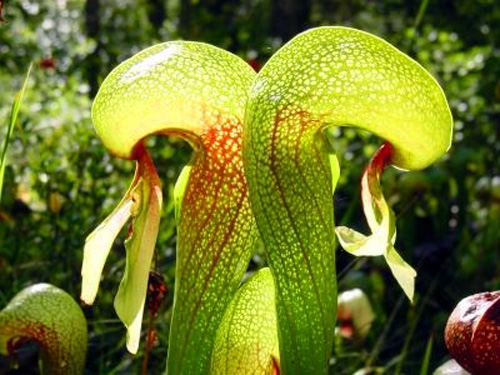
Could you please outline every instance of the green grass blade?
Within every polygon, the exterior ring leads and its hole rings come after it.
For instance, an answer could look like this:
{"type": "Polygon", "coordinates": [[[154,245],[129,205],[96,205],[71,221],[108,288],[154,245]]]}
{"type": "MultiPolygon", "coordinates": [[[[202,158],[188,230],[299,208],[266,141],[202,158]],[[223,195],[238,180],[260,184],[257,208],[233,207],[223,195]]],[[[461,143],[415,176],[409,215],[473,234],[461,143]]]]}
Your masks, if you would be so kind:
{"type": "Polygon", "coordinates": [[[32,64],[30,64],[23,83],[21,90],[17,93],[14,101],[12,107],[8,125],[7,129],[7,133],[5,138],[0,159],[0,202],[1,202],[5,170],[6,166],[6,157],[10,142],[13,132],[18,116],[20,108],[26,89],[32,67],[32,64]]]}
{"type": "Polygon", "coordinates": [[[428,340],[423,360],[422,361],[422,367],[421,365],[420,375],[428,375],[429,373],[430,360],[431,358],[433,346],[433,336],[431,335],[428,340]]]}

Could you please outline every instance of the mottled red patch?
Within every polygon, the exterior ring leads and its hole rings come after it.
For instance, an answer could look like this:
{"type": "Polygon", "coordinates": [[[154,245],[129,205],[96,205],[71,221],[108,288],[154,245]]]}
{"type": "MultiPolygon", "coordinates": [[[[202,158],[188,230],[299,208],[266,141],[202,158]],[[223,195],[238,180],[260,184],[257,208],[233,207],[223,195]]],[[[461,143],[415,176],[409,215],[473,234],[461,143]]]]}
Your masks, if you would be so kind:
{"type": "Polygon", "coordinates": [[[384,142],[384,144],[380,147],[375,155],[372,159],[369,164],[364,171],[363,175],[367,174],[370,176],[369,179],[371,181],[375,180],[379,180],[379,177],[382,173],[386,166],[390,164],[393,151],[393,146],[388,142],[384,142]]]}
{"type": "MultiPolygon", "coordinates": [[[[205,280],[204,285],[205,289],[225,247],[229,241],[235,234],[233,230],[237,218],[247,197],[247,188],[243,170],[241,151],[242,144],[241,139],[242,124],[234,119],[225,119],[221,114],[215,118],[215,123],[211,124],[208,130],[202,138],[201,143],[204,155],[193,171],[190,180],[190,185],[183,202],[190,214],[184,215],[194,220],[191,224],[191,230],[198,228],[196,242],[203,241],[201,237],[204,233],[203,228],[209,225],[214,217],[221,215],[231,215],[234,219],[228,220],[225,228],[220,227],[220,236],[212,236],[207,242],[207,248],[212,248],[219,242],[219,251],[211,251],[209,276],[205,280]],[[223,208],[225,204],[224,200],[230,200],[236,209],[232,211],[223,208]],[[205,220],[199,221],[203,214],[207,215],[205,220]]],[[[202,301],[197,301],[197,307],[202,301]]]]}
{"type": "Polygon", "coordinates": [[[228,300],[224,300],[223,295],[218,295],[219,288],[232,288],[230,279],[232,275],[226,271],[229,264],[241,263],[249,236],[253,236],[251,228],[246,227],[252,220],[248,199],[246,180],[243,173],[242,148],[242,122],[235,116],[205,108],[203,116],[205,121],[204,132],[198,137],[196,145],[198,150],[193,161],[181,208],[177,265],[179,272],[176,282],[178,283],[176,311],[184,311],[183,321],[174,321],[180,314],[174,314],[173,330],[171,340],[181,343],[176,349],[178,361],[174,372],[182,373],[183,359],[187,351],[192,351],[193,346],[210,339],[202,335],[211,334],[210,319],[222,314],[228,300]],[[211,299],[220,297],[218,305],[210,310],[209,317],[204,309],[209,291],[211,299]],[[198,321],[204,320],[205,332],[196,338],[190,336],[198,321]]]}
{"type": "Polygon", "coordinates": [[[25,344],[29,342],[33,341],[33,339],[25,336],[17,336],[9,339],[7,343],[7,354],[11,357],[15,359],[16,357],[16,351],[22,347],[25,344]]]}
{"type": "Polygon", "coordinates": [[[209,145],[213,144],[218,138],[217,129],[213,127],[209,129],[208,130],[205,134],[204,141],[203,143],[206,145],[208,144],[209,145]]]}
{"type": "Polygon", "coordinates": [[[445,341],[452,357],[465,369],[475,375],[496,375],[500,374],[500,291],[477,294],[463,299],[457,306],[452,313],[448,321],[445,331],[445,341]]]}
{"type": "Polygon", "coordinates": [[[40,348],[45,354],[49,358],[56,356],[59,350],[59,343],[58,334],[53,330],[40,323],[25,322],[27,323],[21,327],[16,327],[16,332],[18,335],[10,339],[7,343],[7,353],[16,361],[16,351],[28,342],[35,342],[39,344],[40,348]]]}
{"type": "Polygon", "coordinates": [[[496,375],[500,374],[500,295],[488,308],[482,316],[476,326],[472,340],[472,349],[475,365],[475,370],[477,374],[491,375],[495,374],[496,375]]]}

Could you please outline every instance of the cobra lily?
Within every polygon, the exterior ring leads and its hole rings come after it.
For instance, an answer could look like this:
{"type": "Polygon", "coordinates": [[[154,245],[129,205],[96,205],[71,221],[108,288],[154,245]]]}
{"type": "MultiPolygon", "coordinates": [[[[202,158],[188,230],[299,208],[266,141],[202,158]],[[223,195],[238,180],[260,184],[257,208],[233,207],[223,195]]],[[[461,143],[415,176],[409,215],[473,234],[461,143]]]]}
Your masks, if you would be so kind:
{"type": "Polygon", "coordinates": [[[335,126],[352,126],[368,130],[384,139],[388,143],[373,160],[364,178],[363,201],[365,215],[376,239],[370,247],[364,246],[368,240],[358,234],[341,229],[339,236],[350,252],[383,254],[406,293],[412,297],[414,272],[393,249],[395,237],[394,218],[381,193],[379,177],[385,164],[412,170],[425,168],[443,155],[450,145],[452,126],[451,114],[442,90],[436,81],[417,63],[383,40],[367,33],[343,27],[325,27],[307,31],[293,39],[277,52],[261,70],[253,84],[245,115],[243,157],[252,207],[276,284],[276,304],[280,351],[280,364],[283,375],[327,374],[334,336],[337,293],[335,270],[335,228],[331,193],[338,178],[337,160],[328,147],[323,130],[335,126]]]}
{"type": "Polygon", "coordinates": [[[41,375],[83,375],[87,348],[87,324],[82,311],[72,297],[62,290],[49,284],[35,284],[19,292],[0,313],[0,352],[5,353],[13,350],[27,341],[35,341],[39,344],[41,353],[41,375]]]}
{"type": "Polygon", "coordinates": [[[167,42],[142,51],[113,70],[101,86],[92,108],[92,117],[98,135],[111,153],[121,158],[135,160],[137,167],[135,176],[127,193],[115,210],[88,238],[84,250],[82,300],[89,304],[94,301],[105,260],[114,239],[127,221],[132,220],[132,233],[126,241],[127,257],[125,273],[115,299],[115,308],[119,317],[127,327],[127,348],[133,353],[137,352],[149,271],[158,230],[162,202],[160,183],[151,159],[144,147],[143,138],[153,134],[181,137],[190,143],[195,151],[192,161],[181,174],[176,187],[178,233],[175,293],[169,347],[168,372],[174,374],[202,374],[208,371],[215,333],[224,312],[235,292],[247,267],[256,232],[247,197],[246,182],[242,171],[241,138],[243,116],[248,90],[255,74],[250,66],[234,55],[206,44],[191,42],[167,42]]]}
{"type": "MultiPolygon", "coordinates": [[[[118,66],[102,84],[91,111],[97,133],[112,155],[136,161],[136,175],[120,204],[88,238],[84,249],[82,301],[93,303],[107,255],[122,227],[131,220],[131,230],[126,241],[126,269],[115,300],[116,312],[127,328],[127,349],[137,352],[149,272],[161,215],[162,196],[159,176],[143,144],[147,135],[171,135],[186,139],[196,150],[192,161],[182,172],[175,189],[176,215],[179,228],[175,292],[167,372],[185,375],[250,373],[266,375],[326,374],[334,336],[337,299],[335,268],[335,230],[332,197],[340,173],[336,155],[328,147],[323,130],[331,126],[353,126],[371,131],[386,140],[362,176],[362,204],[372,234],[367,236],[343,226],[335,229],[342,247],[355,255],[384,256],[395,277],[409,298],[413,297],[415,272],[394,249],[396,235],[395,216],[383,196],[379,178],[389,164],[402,169],[423,169],[439,158],[450,146],[452,121],[447,102],[439,85],[421,66],[381,39],[366,33],[342,27],[325,27],[304,32],[286,45],[268,62],[257,76],[244,61],[215,47],[195,42],[170,42],[151,47],[118,66]],[[261,270],[236,293],[257,235],[248,195],[268,254],[270,270],[261,270]]],[[[27,294],[15,299],[0,315],[0,321],[8,316],[7,334],[38,338],[56,321],[31,331],[22,325],[25,312],[19,314],[21,302],[32,303],[27,294]]],[[[52,373],[79,374],[86,345],[79,342],[74,366],[48,344],[46,353],[57,361],[47,361],[52,373]]],[[[68,328],[63,324],[60,329],[68,339],[68,328]]],[[[80,327],[74,338],[83,336],[84,329],[80,327]]],[[[75,306],[60,304],[65,312],[75,306]]],[[[60,346],[74,342],[72,337],[60,346]]]]}

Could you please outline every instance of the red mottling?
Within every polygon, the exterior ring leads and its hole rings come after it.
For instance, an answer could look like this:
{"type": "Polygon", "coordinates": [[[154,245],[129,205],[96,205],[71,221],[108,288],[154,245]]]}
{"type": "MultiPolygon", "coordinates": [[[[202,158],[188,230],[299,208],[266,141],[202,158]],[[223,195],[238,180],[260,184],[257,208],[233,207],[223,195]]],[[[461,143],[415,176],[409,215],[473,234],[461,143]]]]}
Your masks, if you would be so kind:
{"type": "MultiPolygon", "coordinates": [[[[204,227],[209,224],[214,214],[228,214],[229,210],[225,208],[226,213],[220,212],[225,200],[231,197],[235,199],[231,204],[237,204],[236,210],[230,210],[236,220],[241,204],[236,202],[246,200],[247,194],[246,181],[243,174],[243,168],[241,156],[241,136],[242,126],[240,122],[236,123],[234,119],[224,119],[219,114],[200,142],[205,156],[200,159],[193,170],[188,190],[184,199],[183,203],[191,213],[185,216],[194,218],[195,223],[201,224],[195,242],[200,242],[204,227]],[[209,215],[200,223],[197,218],[202,218],[201,212],[209,215]],[[222,193],[223,188],[230,191],[222,193]]],[[[223,237],[210,236],[206,247],[211,248],[216,242],[222,245],[226,244],[229,238],[233,235],[232,230],[234,220],[228,220],[228,227],[223,229],[223,237]]],[[[215,268],[221,251],[216,251],[213,255],[211,268],[215,268]]],[[[196,227],[192,222],[190,227],[196,227]]],[[[207,120],[211,119],[207,115],[207,120]]]]}
{"type": "MultiPolygon", "coordinates": [[[[216,182],[216,191],[220,190],[222,186],[220,182],[225,179],[224,184],[228,184],[233,188],[239,189],[239,194],[246,194],[246,182],[243,173],[243,166],[241,156],[241,149],[242,145],[241,138],[242,126],[241,122],[233,118],[225,118],[220,114],[214,117],[206,113],[205,117],[208,123],[208,129],[202,137],[200,146],[203,154],[198,160],[198,164],[203,163],[203,167],[198,167],[193,170],[193,176],[190,182],[190,190],[194,189],[202,195],[190,194],[186,194],[184,202],[187,204],[195,203],[189,199],[197,199],[206,195],[206,190],[211,183],[216,182]],[[210,123],[211,119],[215,123],[210,123]],[[210,184],[206,181],[212,181],[210,184]]],[[[211,191],[214,187],[210,186],[211,191]]]]}
{"type": "MultiPolygon", "coordinates": [[[[219,293],[211,288],[213,276],[222,274],[229,263],[241,262],[240,255],[249,234],[249,228],[241,227],[252,220],[248,199],[246,180],[243,173],[242,150],[242,123],[237,117],[204,108],[204,117],[206,122],[205,131],[198,140],[199,151],[195,157],[182,203],[181,210],[180,235],[178,265],[180,272],[178,279],[179,284],[177,304],[189,306],[189,319],[179,324],[185,324],[187,328],[183,333],[182,341],[186,343],[191,339],[191,333],[199,314],[205,307],[204,302],[208,294],[219,293]]],[[[180,351],[180,363],[186,354],[184,346],[180,351]]],[[[217,298],[218,294],[209,297],[217,298]]]]}
{"type": "Polygon", "coordinates": [[[40,346],[41,350],[46,353],[50,357],[56,357],[59,350],[59,342],[58,333],[51,329],[40,323],[35,323],[27,322],[21,327],[16,327],[15,331],[19,334],[11,339],[7,342],[7,353],[15,359],[17,349],[18,349],[28,342],[33,341],[37,342],[40,346]]]}
{"type": "Polygon", "coordinates": [[[208,130],[205,134],[204,140],[204,144],[212,144],[216,141],[218,137],[217,133],[217,129],[214,127],[212,127],[208,129],[208,130]]]}
{"type": "Polygon", "coordinates": [[[388,142],[384,142],[382,146],[378,150],[364,171],[361,180],[361,191],[363,206],[365,207],[366,203],[363,199],[363,193],[367,187],[369,192],[369,194],[373,200],[373,203],[381,210],[383,209],[384,201],[380,188],[379,183],[381,175],[386,167],[390,164],[394,149],[392,145],[388,142]]]}
{"type": "Polygon", "coordinates": [[[8,340],[7,345],[7,353],[10,357],[15,358],[16,358],[16,351],[22,347],[25,344],[29,342],[33,341],[33,339],[29,337],[23,336],[16,336],[8,340]]]}
{"type": "Polygon", "coordinates": [[[47,327],[42,324],[37,323],[35,324],[31,324],[27,326],[24,330],[25,334],[41,343],[42,347],[49,351],[57,349],[57,333],[51,329],[47,327]]]}
{"type": "Polygon", "coordinates": [[[372,159],[369,164],[364,171],[363,176],[368,173],[369,179],[377,179],[383,171],[391,162],[393,151],[393,146],[388,142],[384,142],[384,144],[380,147],[375,155],[372,159]]]}
{"type": "Polygon", "coordinates": [[[474,331],[472,342],[472,351],[475,362],[475,372],[479,374],[490,375],[498,375],[500,372],[500,297],[498,294],[497,297],[487,309],[481,317],[474,331]]]}
{"type": "Polygon", "coordinates": [[[445,332],[445,339],[446,345],[451,355],[460,365],[473,374],[478,375],[498,375],[500,372],[500,291],[480,293],[463,299],[457,306],[452,313],[448,321],[445,332]]]}

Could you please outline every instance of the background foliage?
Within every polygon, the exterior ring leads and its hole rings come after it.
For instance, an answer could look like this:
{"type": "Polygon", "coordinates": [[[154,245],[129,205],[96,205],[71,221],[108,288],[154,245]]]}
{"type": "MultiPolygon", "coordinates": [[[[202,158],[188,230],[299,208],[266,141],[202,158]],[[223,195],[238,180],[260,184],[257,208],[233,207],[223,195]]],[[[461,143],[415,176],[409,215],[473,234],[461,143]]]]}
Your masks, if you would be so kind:
{"type": "MultiPolygon", "coordinates": [[[[35,65],[11,145],[0,214],[0,307],[22,288],[36,282],[51,282],[79,298],[82,249],[86,235],[108,214],[126,188],[133,173],[133,164],[110,158],[95,135],[90,118],[90,105],[101,81],[117,63],[155,42],[177,39],[189,39],[212,43],[240,55],[254,66],[262,65],[291,36],[314,25],[349,25],[381,36],[416,59],[438,78],[450,102],[455,121],[454,145],[449,154],[431,169],[406,174],[392,169],[387,171],[382,184],[399,218],[397,249],[419,271],[416,305],[410,306],[380,259],[355,259],[339,250],[340,290],[359,287],[368,294],[377,314],[377,321],[365,342],[338,338],[332,361],[332,374],[352,374],[361,368],[372,368],[363,373],[420,374],[426,346],[433,339],[429,368],[433,369],[446,358],[442,332],[449,312],[462,297],[479,291],[500,289],[500,162],[500,4],[494,0],[388,1],[368,3],[360,0],[140,0],[59,0],[55,1],[13,0],[5,2],[0,34],[0,145],[5,135],[10,107],[31,61],[35,65]]],[[[124,267],[124,247],[117,242],[94,308],[85,308],[91,330],[88,374],[139,374],[144,351],[134,358],[125,352],[124,332],[112,309],[112,300],[124,267]]],[[[329,138],[339,157],[343,174],[335,198],[337,222],[366,230],[359,198],[359,182],[362,171],[381,140],[352,130],[332,130],[329,138]]],[[[176,176],[191,154],[188,145],[174,139],[152,139],[153,155],[163,181],[166,200],[155,265],[172,290],[175,256],[172,191],[176,176]]],[[[148,366],[151,374],[160,374],[164,366],[172,294],[168,294],[155,326],[159,337],[148,366]]],[[[33,373],[34,347],[19,354],[22,368],[8,370],[8,359],[0,360],[0,373],[33,373]]],[[[255,268],[266,262],[261,254],[256,254],[251,265],[255,268]]]]}

